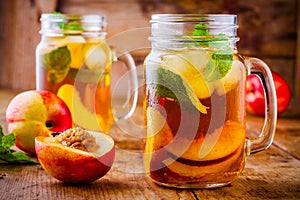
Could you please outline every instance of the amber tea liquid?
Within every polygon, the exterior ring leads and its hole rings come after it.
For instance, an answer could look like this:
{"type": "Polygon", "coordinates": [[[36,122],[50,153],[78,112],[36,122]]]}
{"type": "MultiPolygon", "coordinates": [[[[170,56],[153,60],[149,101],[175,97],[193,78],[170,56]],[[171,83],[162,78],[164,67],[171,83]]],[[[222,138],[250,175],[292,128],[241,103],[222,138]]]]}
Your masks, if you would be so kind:
{"type": "MultiPolygon", "coordinates": [[[[231,69],[223,79],[200,85],[200,81],[196,84],[191,83],[196,79],[191,78],[195,73],[193,63],[182,59],[195,54],[196,50],[192,50],[161,58],[163,62],[157,63],[147,62],[148,66],[145,71],[146,84],[145,89],[144,111],[147,136],[146,135],[144,163],[149,176],[156,182],[166,186],[191,187],[206,184],[225,184],[230,182],[238,176],[244,168],[245,162],[245,117],[244,96],[244,76],[243,65],[235,55],[231,69]],[[207,107],[207,113],[204,113],[195,108],[189,108],[185,106],[186,101],[161,96],[168,93],[159,94],[161,89],[158,85],[161,84],[159,72],[159,68],[167,68],[175,73],[192,86],[195,96],[200,96],[204,98],[197,98],[201,104],[207,107]],[[209,90],[205,95],[205,88],[209,90]],[[198,89],[200,92],[194,91],[198,89]]],[[[175,92],[180,93],[180,84],[172,88],[175,92]]],[[[168,73],[163,74],[163,79],[168,79],[168,73]]],[[[177,98],[182,97],[178,93],[177,98]]],[[[175,80],[180,82],[180,78],[175,80]]],[[[199,54],[204,52],[198,51],[199,54]]],[[[211,55],[209,51],[207,55],[211,55]]]]}
{"type": "Polygon", "coordinates": [[[75,126],[79,126],[86,129],[108,133],[110,127],[113,122],[113,118],[111,110],[110,91],[110,75],[111,53],[109,47],[98,38],[77,36],[51,37],[44,36],[43,42],[37,49],[37,61],[39,65],[37,69],[37,89],[42,89],[51,91],[63,99],[70,108],[75,126]],[[52,62],[57,62],[58,68],[52,62]]]}

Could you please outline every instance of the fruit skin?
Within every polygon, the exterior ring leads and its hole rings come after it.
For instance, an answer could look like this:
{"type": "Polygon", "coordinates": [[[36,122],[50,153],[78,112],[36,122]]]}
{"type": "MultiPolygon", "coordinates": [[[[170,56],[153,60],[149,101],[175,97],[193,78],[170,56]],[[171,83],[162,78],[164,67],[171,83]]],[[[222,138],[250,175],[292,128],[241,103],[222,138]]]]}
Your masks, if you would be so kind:
{"type": "Polygon", "coordinates": [[[35,144],[34,140],[36,136],[41,136],[39,135],[48,136],[53,132],[59,132],[64,131],[72,127],[72,117],[70,111],[65,103],[58,97],[54,94],[48,91],[38,90],[30,90],[21,93],[17,95],[12,99],[7,108],[6,113],[6,119],[9,133],[13,132],[16,138],[16,146],[25,152],[26,152],[34,156],[35,152],[35,144]]]}
{"type": "Polygon", "coordinates": [[[104,176],[111,168],[113,164],[115,156],[115,145],[113,139],[109,136],[102,133],[96,132],[92,132],[97,138],[97,144],[103,148],[99,154],[95,152],[87,152],[71,148],[55,142],[53,137],[38,136],[35,140],[35,144],[36,154],[40,163],[47,173],[48,173],[55,178],[63,182],[70,183],[89,183],[94,181],[104,176]]]}
{"type": "MultiPolygon", "coordinates": [[[[255,75],[252,74],[247,77],[246,86],[246,109],[249,113],[258,115],[263,116],[265,115],[265,100],[264,96],[263,87],[261,83],[259,78],[255,75]]],[[[282,113],[287,109],[291,99],[292,94],[288,84],[282,76],[277,73],[273,71],[272,70],[272,74],[275,86],[277,99],[277,114],[281,114],[282,113]]]]}

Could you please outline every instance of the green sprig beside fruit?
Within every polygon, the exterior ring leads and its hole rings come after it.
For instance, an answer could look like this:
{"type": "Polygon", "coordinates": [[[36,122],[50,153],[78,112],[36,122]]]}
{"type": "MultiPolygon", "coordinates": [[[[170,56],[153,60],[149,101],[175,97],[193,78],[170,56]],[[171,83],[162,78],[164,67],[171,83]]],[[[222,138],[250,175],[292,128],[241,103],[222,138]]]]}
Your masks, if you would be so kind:
{"type": "Polygon", "coordinates": [[[3,134],[3,130],[1,124],[0,126],[0,160],[10,163],[27,163],[36,164],[37,162],[31,159],[31,158],[21,151],[17,152],[15,150],[11,149],[15,144],[16,139],[13,133],[10,133],[6,135],[3,134]]]}

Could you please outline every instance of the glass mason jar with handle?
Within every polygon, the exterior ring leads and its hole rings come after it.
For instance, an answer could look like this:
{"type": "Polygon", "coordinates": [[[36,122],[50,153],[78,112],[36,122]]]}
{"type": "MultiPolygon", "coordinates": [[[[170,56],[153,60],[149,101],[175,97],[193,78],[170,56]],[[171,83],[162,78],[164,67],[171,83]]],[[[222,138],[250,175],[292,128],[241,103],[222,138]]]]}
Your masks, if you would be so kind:
{"type": "Polygon", "coordinates": [[[152,50],[146,58],[144,64],[144,119],[146,134],[144,153],[144,164],[147,172],[151,179],[162,185],[174,187],[210,188],[223,186],[230,183],[241,174],[244,167],[246,158],[249,154],[264,150],[271,145],[276,127],[277,111],[276,95],[271,73],[267,65],[261,59],[242,56],[238,52],[236,43],[239,39],[237,35],[237,15],[211,14],[156,14],[151,17],[151,33],[150,40],[152,44],[152,50]],[[253,139],[247,138],[246,132],[245,90],[246,77],[250,74],[256,74],[261,80],[264,86],[266,101],[265,122],[260,135],[253,139]]]}
{"type": "Polygon", "coordinates": [[[134,95],[130,105],[125,108],[130,107],[123,116],[116,116],[111,105],[110,78],[110,69],[115,57],[114,51],[106,44],[106,17],[99,15],[91,15],[69,14],[52,13],[50,14],[42,14],[41,19],[41,40],[36,49],[36,90],[47,90],[53,92],[63,99],[70,109],[75,127],[76,125],[86,129],[108,133],[113,122],[116,120],[127,118],[132,114],[137,102],[137,94],[134,90],[137,86],[137,76],[133,59],[129,54],[124,54],[117,59],[125,63],[130,73],[131,85],[130,89],[134,95]]]}

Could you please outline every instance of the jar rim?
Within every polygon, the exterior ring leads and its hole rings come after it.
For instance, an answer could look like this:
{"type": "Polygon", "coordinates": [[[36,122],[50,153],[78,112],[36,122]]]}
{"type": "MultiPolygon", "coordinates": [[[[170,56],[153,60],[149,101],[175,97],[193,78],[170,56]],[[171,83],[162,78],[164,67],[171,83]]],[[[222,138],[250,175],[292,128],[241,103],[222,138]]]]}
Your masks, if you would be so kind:
{"type": "Polygon", "coordinates": [[[169,46],[180,46],[187,43],[191,46],[196,46],[199,44],[207,44],[207,46],[213,46],[210,44],[213,44],[215,48],[220,48],[223,46],[234,48],[236,43],[239,39],[237,36],[237,31],[238,27],[237,22],[237,15],[231,14],[155,14],[151,16],[150,24],[151,22],[151,34],[149,38],[153,45],[160,46],[164,45],[169,46]]]}
{"type": "Polygon", "coordinates": [[[49,20],[58,21],[69,20],[73,20],[90,21],[96,21],[104,23],[106,23],[106,17],[105,15],[93,14],[75,14],[69,13],[71,14],[52,13],[42,13],[41,16],[40,21],[49,20]]]}
{"type": "Polygon", "coordinates": [[[106,30],[107,23],[105,15],[93,14],[72,14],[52,13],[43,13],[40,18],[41,24],[41,28],[40,33],[43,34],[59,35],[78,34],[84,33],[87,34],[99,34],[99,33],[103,34],[106,30]]]}
{"type": "Polygon", "coordinates": [[[150,19],[150,23],[165,23],[169,22],[174,23],[178,22],[176,23],[186,22],[184,23],[190,22],[194,23],[197,22],[201,22],[216,23],[224,25],[236,25],[237,23],[237,15],[233,14],[153,14],[150,19]]]}

